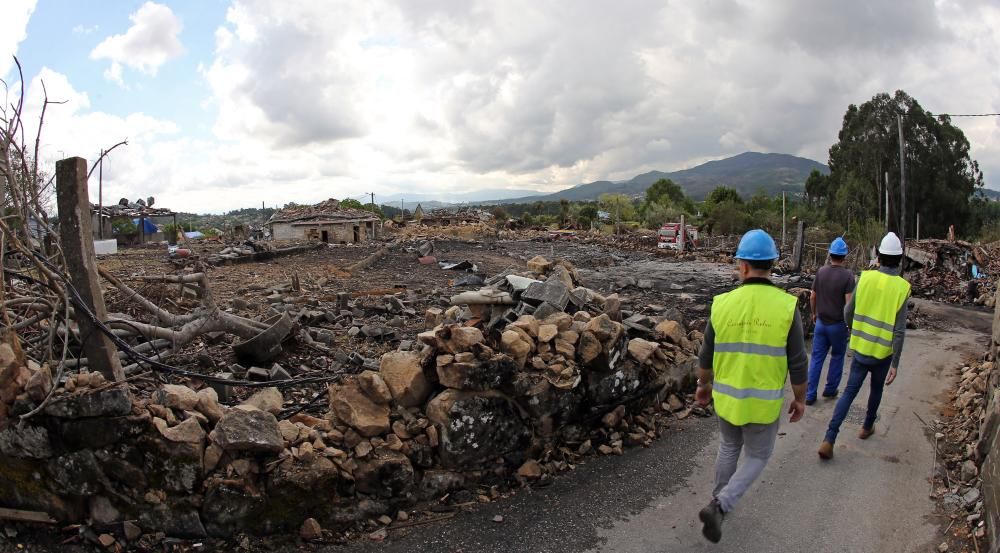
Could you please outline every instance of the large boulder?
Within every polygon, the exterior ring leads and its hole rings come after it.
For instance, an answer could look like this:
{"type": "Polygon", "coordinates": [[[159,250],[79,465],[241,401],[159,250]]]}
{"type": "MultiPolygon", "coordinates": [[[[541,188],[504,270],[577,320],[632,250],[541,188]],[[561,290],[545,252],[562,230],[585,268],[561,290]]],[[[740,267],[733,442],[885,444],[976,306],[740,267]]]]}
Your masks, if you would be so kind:
{"type": "Polygon", "coordinates": [[[465,390],[488,390],[497,388],[509,381],[515,369],[514,363],[511,358],[506,355],[495,355],[485,361],[474,359],[467,361],[454,361],[454,357],[449,355],[438,356],[437,373],[441,384],[449,388],[465,390]],[[452,358],[451,362],[441,363],[443,359],[452,358]]]}
{"type": "Polygon", "coordinates": [[[537,274],[543,274],[549,271],[553,267],[553,263],[542,256],[539,255],[527,261],[527,268],[528,270],[537,274]]]}
{"type": "Polygon", "coordinates": [[[423,358],[420,353],[413,351],[395,351],[384,354],[381,359],[379,371],[395,402],[404,407],[422,406],[431,392],[431,386],[423,372],[422,363],[423,358]]]}
{"type": "Polygon", "coordinates": [[[513,384],[513,388],[517,403],[528,413],[537,435],[548,437],[560,431],[565,425],[580,421],[584,392],[583,386],[578,386],[568,389],[562,389],[551,384],[544,374],[521,372],[516,375],[513,384]]]}
{"type": "Polygon", "coordinates": [[[450,466],[479,464],[509,452],[524,449],[530,438],[530,431],[522,419],[517,409],[507,397],[495,392],[471,392],[448,389],[432,399],[427,408],[427,417],[439,426],[441,437],[440,451],[443,463],[450,466]]]}
{"type": "Polygon", "coordinates": [[[632,338],[628,344],[628,353],[640,364],[646,364],[655,353],[659,347],[659,344],[639,338],[632,338]]]}
{"type": "Polygon", "coordinates": [[[528,356],[533,348],[529,337],[526,341],[523,334],[512,329],[510,330],[505,330],[501,336],[501,350],[513,359],[518,368],[523,368],[528,356]]]}
{"type": "Polygon", "coordinates": [[[577,348],[580,361],[585,364],[590,364],[601,356],[603,350],[603,346],[599,338],[593,332],[585,331],[579,336],[579,344],[577,348]]]}
{"type": "Polygon", "coordinates": [[[48,415],[60,418],[109,417],[129,415],[132,410],[131,396],[125,386],[117,386],[98,391],[86,391],[70,394],[65,394],[54,397],[46,406],[44,412],[48,415]]]}
{"type": "Polygon", "coordinates": [[[588,322],[585,327],[586,331],[592,332],[600,341],[606,344],[612,343],[618,340],[622,334],[623,328],[622,324],[612,320],[607,314],[603,314],[595,317],[588,322]]]}
{"type": "Polygon", "coordinates": [[[650,371],[645,370],[635,363],[620,361],[611,371],[587,371],[586,376],[586,388],[590,404],[598,406],[612,406],[635,395],[638,391],[651,383],[653,379],[650,371]]]}
{"type": "Polygon", "coordinates": [[[355,484],[358,491],[384,498],[402,497],[413,488],[414,480],[414,471],[409,459],[404,454],[381,446],[364,459],[358,461],[357,467],[354,471],[355,484]]]}
{"type": "Polygon", "coordinates": [[[358,380],[360,386],[363,392],[371,399],[378,404],[387,405],[392,401],[392,396],[390,391],[385,382],[379,374],[380,373],[370,370],[365,370],[359,375],[358,380]]]}
{"type": "Polygon", "coordinates": [[[681,324],[674,320],[667,319],[659,323],[654,327],[654,331],[657,337],[668,341],[674,344],[680,345],[686,336],[686,332],[681,324]]]}
{"type": "Polygon", "coordinates": [[[53,452],[49,439],[49,434],[45,427],[40,426],[11,424],[0,430],[0,452],[5,456],[30,459],[41,459],[51,457],[53,452]]]}
{"type": "Polygon", "coordinates": [[[388,432],[390,428],[389,414],[390,410],[388,406],[376,403],[363,392],[357,377],[346,377],[341,383],[331,384],[329,388],[330,406],[339,419],[353,428],[361,435],[367,437],[374,437],[388,432]]]}
{"type": "Polygon", "coordinates": [[[455,326],[450,328],[450,335],[445,342],[446,348],[452,353],[458,353],[470,351],[474,345],[482,343],[484,339],[482,331],[474,327],[455,326]]]}
{"type": "Polygon", "coordinates": [[[210,435],[210,439],[224,450],[229,451],[239,451],[277,453],[283,450],[283,442],[276,417],[270,413],[256,409],[231,409],[216,425],[210,435]]]}
{"type": "Polygon", "coordinates": [[[242,404],[254,407],[259,410],[267,412],[276,415],[281,411],[283,403],[283,397],[280,391],[275,387],[267,387],[257,392],[248,399],[242,404]]]}
{"type": "Polygon", "coordinates": [[[170,408],[184,411],[193,409],[197,406],[199,399],[195,391],[185,386],[179,385],[164,384],[161,388],[155,391],[152,396],[152,400],[157,404],[170,408]]]}

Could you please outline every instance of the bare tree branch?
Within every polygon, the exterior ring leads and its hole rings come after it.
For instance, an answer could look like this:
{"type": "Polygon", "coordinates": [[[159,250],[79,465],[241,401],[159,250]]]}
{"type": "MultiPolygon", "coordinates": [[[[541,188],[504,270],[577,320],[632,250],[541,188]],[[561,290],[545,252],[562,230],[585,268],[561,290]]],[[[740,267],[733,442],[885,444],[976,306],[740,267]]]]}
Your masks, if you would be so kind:
{"type": "Polygon", "coordinates": [[[104,150],[97,160],[95,160],[90,169],[88,173],[88,179],[92,174],[97,167],[103,158],[107,156],[110,152],[123,145],[128,145],[127,138],[108,149],[104,150]]]}

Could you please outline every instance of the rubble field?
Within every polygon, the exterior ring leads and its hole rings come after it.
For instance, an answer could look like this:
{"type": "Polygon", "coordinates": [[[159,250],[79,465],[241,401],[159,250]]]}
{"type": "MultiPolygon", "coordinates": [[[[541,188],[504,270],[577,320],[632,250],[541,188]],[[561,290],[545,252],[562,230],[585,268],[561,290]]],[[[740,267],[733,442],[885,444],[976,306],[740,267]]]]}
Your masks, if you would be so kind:
{"type": "MultiPolygon", "coordinates": [[[[221,331],[206,332],[183,344],[131,335],[132,346],[170,364],[169,372],[123,355],[127,382],[114,384],[82,368],[56,378],[48,368],[26,363],[12,347],[0,345],[0,497],[31,519],[59,521],[62,527],[32,534],[41,541],[142,550],[184,549],[197,540],[250,544],[249,535],[290,543],[336,543],[358,538],[381,541],[392,531],[432,522],[480,503],[500,500],[522,486],[543,484],[594,455],[622,455],[628,447],[649,445],[680,419],[710,412],[691,405],[690,387],[712,295],[731,289],[736,282],[726,240],[715,249],[679,254],[650,249],[634,238],[582,236],[554,239],[547,233],[500,232],[474,239],[461,227],[430,236],[408,228],[392,241],[356,245],[196,243],[170,255],[164,245],[130,248],[100,260],[109,318],[156,322],[136,293],[158,308],[183,317],[199,313],[208,298],[227,315],[267,328],[252,338],[221,331]],[[40,411],[17,425],[2,419],[40,411]]],[[[804,322],[808,324],[809,275],[777,275],[774,281],[799,297],[804,322]]],[[[18,536],[18,527],[7,525],[9,538],[18,536]]],[[[913,322],[930,320],[914,311],[913,322]]]]}
{"type": "MultiPolygon", "coordinates": [[[[49,368],[25,363],[10,345],[0,345],[0,400],[5,414],[18,416],[40,407],[40,412],[19,424],[0,424],[0,497],[25,516],[58,521],[60,543],[156,550],[206,539],[231,540],[246,535],[272,534],[306,542],[337,542],[360,536],[377,541],[398,529],[477,503],[497,500],[522,485],[542,485],[593,455],[621,455],[628,447],[648,445],[666,430],[668,421],[708,413],[687,403],[709,295],[732,284],[726,268],[662,266],[638,279],[628,265],[654,260],[648,253],[624,251],[610,255],[602,246],[528,241],[415,240],[360,246],[324,246],[279,258],[241,262],[230,246],[207,245],[178,262],[160,248],[135,248],[100,261],[103,270],[171,313],[190,313],[209,294],[224,311],[253,321],[277,321],[264,334],[281,331],[275,348],[252,348],[249,341],[224,332],[209,332],[173,351],[169,343],[152,348],[181,373],[153,371],[140,362],[126,367],[126,384],[108,382],[98,373],[79,371],[55,380],[49,368]],[[205,273],[206,288],[191,287],[183,277],[171,282],[144,282],[143,277],[165,274],[198,277],[205,273]],[[571,258],[600,257],[611,261],[583,272],[561,254],[571,258]],[[541,246],[552,259],[534,253],[541,246]]],[[[120,286],[108,284],[104,290],[110,317],[149,318],[120,286]]]]}

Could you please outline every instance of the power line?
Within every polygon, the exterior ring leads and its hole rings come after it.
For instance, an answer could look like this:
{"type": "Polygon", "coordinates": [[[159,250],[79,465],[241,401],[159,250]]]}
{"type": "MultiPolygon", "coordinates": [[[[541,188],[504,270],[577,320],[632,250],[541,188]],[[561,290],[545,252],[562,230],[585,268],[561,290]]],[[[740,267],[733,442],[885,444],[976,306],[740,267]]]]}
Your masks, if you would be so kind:
{"type": "Polygon", "coordinates": [[[987,117],[1000,116],[1000,113],[985,113],[983,114],[937,114],[934,116],[941,117],[945,116],[950,117],[987,117]]]}

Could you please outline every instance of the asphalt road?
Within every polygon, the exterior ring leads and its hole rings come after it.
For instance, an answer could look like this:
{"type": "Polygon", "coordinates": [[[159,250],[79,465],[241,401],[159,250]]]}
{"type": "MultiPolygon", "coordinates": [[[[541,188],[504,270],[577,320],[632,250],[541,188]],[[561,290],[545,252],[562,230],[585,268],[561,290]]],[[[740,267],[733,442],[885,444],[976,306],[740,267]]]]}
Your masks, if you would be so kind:
{"type": "Polygon", "coordinates": [[[981,312],[921,303],[919,308],[933,314],[944,330],[909,331],[898,381],[886,389],[875,436],[866,442],[856,438],[868,392],[863,390],[844,425],[831,462],[821,462],[815,453],[833,410],[834,401],[820,399],[799,423],[783,425],[774,456],[760,479],[725,522],[722,543],[713,546],[702,538],[696,512],[709,500],[717,438],[715,419],[689,420],[647,449],[631,450],[623,457],[594,459],[545,489],[525,490],[513,498],[483,506],[439,524],[392,532],[387,543],[358,543],[331,551],[431,553],[550,552],[786,552],[841,553],[937,551],[941,527],[928,494],[934,456],[933,443],[919,420],[932,421],[950,383],[943,371],[985,350],[990,316],[981,312]],[[505,518],[502,523],[491,522],[497,513],[505,518]]]}

